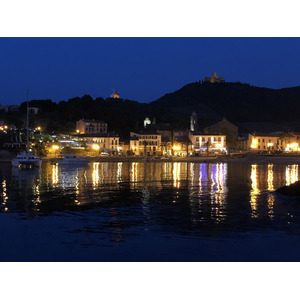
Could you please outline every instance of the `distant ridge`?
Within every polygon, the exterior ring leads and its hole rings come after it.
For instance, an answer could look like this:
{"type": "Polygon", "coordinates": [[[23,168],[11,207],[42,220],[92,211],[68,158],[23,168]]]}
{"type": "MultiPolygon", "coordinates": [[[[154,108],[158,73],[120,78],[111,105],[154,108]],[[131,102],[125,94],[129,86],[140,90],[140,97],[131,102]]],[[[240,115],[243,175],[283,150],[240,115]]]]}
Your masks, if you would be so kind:
{"type": "Polygon", "coordinates": [[[289,88],[276,89],[257,87],[237,82],[217,83],[207,83],[195,82],[186,85],[173,93],[169,93],[150,103],[153,106],[158,106],[173,111],[192,112],[194,109],[200,118],[213,119],[217,119],[224,116],[235,122],[282,122],[294,120],[300,120],[300,86],[289,88]]]}

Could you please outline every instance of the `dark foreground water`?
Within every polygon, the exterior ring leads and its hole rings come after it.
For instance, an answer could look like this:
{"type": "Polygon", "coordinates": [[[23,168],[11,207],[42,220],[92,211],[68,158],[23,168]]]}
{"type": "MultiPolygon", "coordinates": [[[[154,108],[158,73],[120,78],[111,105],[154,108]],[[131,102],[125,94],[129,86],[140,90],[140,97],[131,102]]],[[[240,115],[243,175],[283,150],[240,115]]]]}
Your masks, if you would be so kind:
{"type": "Polygon", "coordinates": [[[273,191],[280,186],[298,181],[298,165],[268,164],[212,163],[127,163],[99,162],[83,168],[54,166],[44,162],[41,170],[30,171],[13,169],[7,164],[0,165],[1,196],[0,217],[0,261],[300,261],[300,199],[291,198],[278,195],[273,191]]]}

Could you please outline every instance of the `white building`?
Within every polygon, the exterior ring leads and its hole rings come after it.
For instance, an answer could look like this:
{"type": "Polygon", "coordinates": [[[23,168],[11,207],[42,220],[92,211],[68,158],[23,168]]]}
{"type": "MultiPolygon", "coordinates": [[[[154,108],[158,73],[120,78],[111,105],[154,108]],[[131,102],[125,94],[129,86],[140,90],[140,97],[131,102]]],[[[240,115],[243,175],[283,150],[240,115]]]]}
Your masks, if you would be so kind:
{"type": "Polygon", "coordinates": [[[204,151],[216,152],[220,153],[227,152],[226,143],[226,135],[216,134],[207,134],[190,132],[189,137],[192,143],[193,149],[194,149],[194,153],[200,153],[204,151]]]}
{"type": "Polygon", "coordinates": [[[146,155],[150,156],[161,155],[161,134],[160,134],[156,132],[142,132],[138,133],[130,132],[130,150],[132,150],[135,155],[146,155]]]}

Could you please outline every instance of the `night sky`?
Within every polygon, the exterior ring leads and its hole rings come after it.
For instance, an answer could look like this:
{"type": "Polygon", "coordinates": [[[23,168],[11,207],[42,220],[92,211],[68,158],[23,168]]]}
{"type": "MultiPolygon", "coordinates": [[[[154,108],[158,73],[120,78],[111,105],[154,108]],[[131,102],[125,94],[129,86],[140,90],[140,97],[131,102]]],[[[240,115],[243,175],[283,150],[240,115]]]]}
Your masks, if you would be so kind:
{"type": "Polygon", "coordinates": [[[172,92],[191,82],[201,80],[206,76],[210,76],[214,71],[228,82],[236,81],[262,87],[277,88],[300,86],[300,38],[0,38],[0,104],[18,104],[26,99],[26,89],[29,89],[30,99],[51,99],[55,101],[67,100],[73,97],[89,94],[94,98],[99,97],[108,98],[115,89],[119,91],[121,98],[145,102],[153,101],[167,93],[172,92]]]}

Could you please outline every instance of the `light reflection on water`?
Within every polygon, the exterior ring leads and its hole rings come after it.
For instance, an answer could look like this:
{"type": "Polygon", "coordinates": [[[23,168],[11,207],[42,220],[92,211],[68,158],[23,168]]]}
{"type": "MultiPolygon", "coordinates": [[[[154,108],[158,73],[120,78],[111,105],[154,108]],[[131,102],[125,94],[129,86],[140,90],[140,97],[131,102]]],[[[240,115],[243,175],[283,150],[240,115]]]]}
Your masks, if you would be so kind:
{"type": "MultiPolygon", "coordinates": [[[[1,212],[42,213],[50,214],[55,211],[83,211],[90,209],[103,207],[114,210],[116,218],[119,214],[119,209],[127,208],[128,220],[138,217],[141,226],[151,223],[161,226],[171,225],[190,230],[200,230],[202,225],[209,226],[226,224],[231,226],[231,231],[238,224],[240,230],[251,227],[254,220],[256,227],[270,226],[267,220],[280,224],[291,224],[290,212],[287,207],[283,207],[280,201],[280,196],[276,195],[275,189],[285,184],[290,184],[298,180],[298,165],[254,164],[248,164],[165,162],[157,162],[153,163],[145,162],[93,162],[87,167],[62,167],[44,162],[41,170],[28,171],[14,170],[1,174],[1,193],[2,201],[1,212]],[[140,219],[141,214],[146,219],[140,219]],[[174,224],[169,223],[176,219],[174,224]],[[136,210],[131,211],[133,206],[136,210]]],[[[300,223],[295,216],[297,212],[293,214],[293,222],[300,223]]]]}

